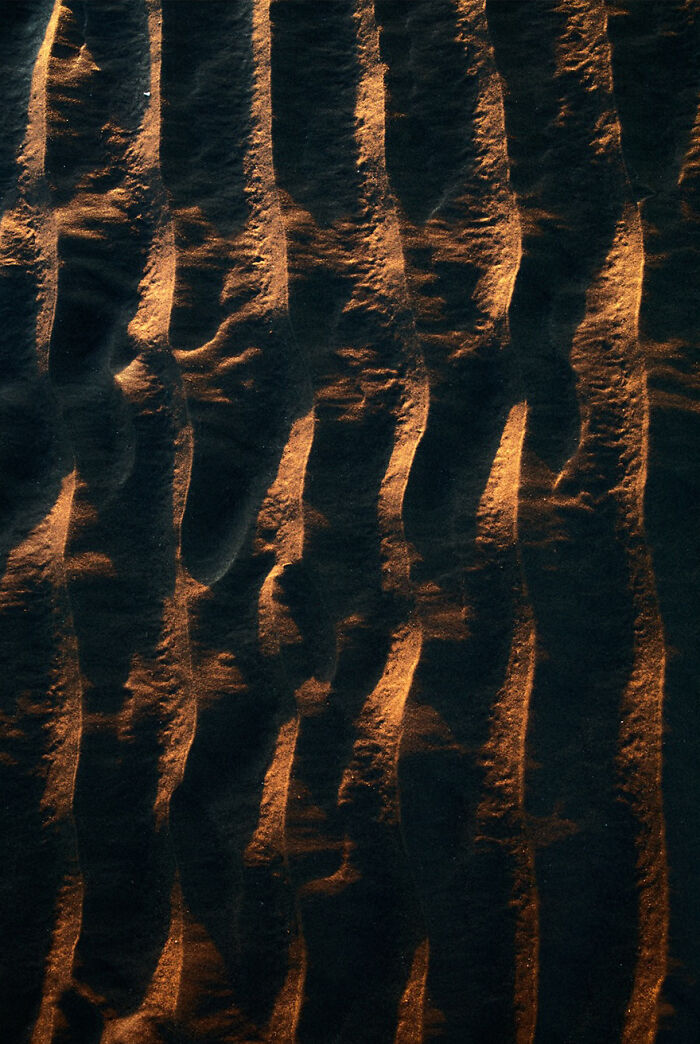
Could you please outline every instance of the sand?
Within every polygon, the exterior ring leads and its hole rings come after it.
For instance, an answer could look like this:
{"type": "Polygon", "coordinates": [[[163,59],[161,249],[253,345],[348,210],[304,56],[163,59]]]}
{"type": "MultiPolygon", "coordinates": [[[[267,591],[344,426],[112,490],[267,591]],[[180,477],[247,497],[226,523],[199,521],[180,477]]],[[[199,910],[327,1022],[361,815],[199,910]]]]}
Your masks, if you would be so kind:
{"type": "Polygon", "coordinates": [[[0,398],[0,822],[0,1037],[9,1044],[564,1044],[689,1044],[700,1039],[700,818],[700,404],[700,5],[694,0],[11,0],[0,7],[0,311],[4,340],[0,398]]]}

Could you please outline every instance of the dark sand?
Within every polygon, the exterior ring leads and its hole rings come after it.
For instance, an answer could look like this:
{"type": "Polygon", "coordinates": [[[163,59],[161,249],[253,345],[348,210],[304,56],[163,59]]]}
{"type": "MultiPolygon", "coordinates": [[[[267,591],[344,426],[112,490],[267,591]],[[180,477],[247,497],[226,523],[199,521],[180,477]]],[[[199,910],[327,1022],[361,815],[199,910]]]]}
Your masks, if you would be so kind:
{"type": "Polygon", "coordinates": [[[692,1044],[700,1042],[700,385],[700,1],[673,0],[5,0],[0,7],[0,685],[0,1043],[7,1044],[692,1044]]]}

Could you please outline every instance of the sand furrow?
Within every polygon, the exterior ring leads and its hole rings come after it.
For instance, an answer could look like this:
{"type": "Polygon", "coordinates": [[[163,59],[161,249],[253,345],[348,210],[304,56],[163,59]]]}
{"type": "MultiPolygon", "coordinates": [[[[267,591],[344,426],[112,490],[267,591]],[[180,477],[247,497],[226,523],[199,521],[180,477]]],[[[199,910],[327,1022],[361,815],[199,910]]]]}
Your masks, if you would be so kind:
{"type": "MultiPolygon", "coordinates": [[[[295,663],[303,679],[298,691],[301,718],[292,788],[291,867],[300,891],[308,949],[307,990],[300,1023],[300,1036],[311,1033],[328,987],[339,997],[338,1025],[360,1026],[366,1001],[351,981],[343,982],[328,967],[320,920],[351,904],[357,863],[365,858],[367,840],[356,832],[352,745],[359,714],[361,733],[370,746],[375,733],[382,748],[374,759],[388,778],[381,790],[395,824],[385,834],[399,842],[394,777],[402,708],[415,655],[413,636],[397,621],[384,684],[376,676],[384,670],[383,653],[393,634],[382,634],[376,653],[367,646],[367,637],[379,622],[382,602],[397,602],[397,615],[405,612],[399,601],[410,594],[407,550],[401,520],[403,495],[421,425],[420,381],[413,375],[419,366],[403,283],[401,246],[391,208],[382,155],[383,89],[369,9],[337,4],[329,24],[331,48],[344,41],[343,59],[352,67],[354,91],[335,93],[335,71],[320,64],[318,74],[328,77],[327,104],[337,105],[324,147],[332,157],[341,126],[350,125],[361,174],[352,176],[336,205],[338,216],[327,229],[323,194],[282,197],[290,238],[290,307],[298,339],[307,341],[309,364],[316,400],[316,432],[310,454],[304,506],[306,538],[298,571],[288,570],[284,585],[290,610],[299,622],[301,640],[295,663]],[[312,235],[330,270],[319,288],[329,302],[314,331],[294,321],[316,274],[306,260],[301,235],[312,235]],[[354,565],[360,549],[347,542],[339,569],[324,544],[325,532],[351,535],[358,520],[373,565],[366,591],[362,591],[354,565]],[[309,632],[310,618],[296,609],[306,587],[306,600],[319,599],[334,633],[320,648],[309,632]],[[379,717],[386,711],[387,732],[368,710],[362,718],[362,700],[374,689],[379,717]],[[319,735],[329,735],[330,744],[321,763],[308,760],[319,735]],[[361,271],[350,271],[352,252],[360,243],[364,256],[361,271]],[[399,418],[396,425],[386,406],[396,400],[399,418]],[[332,476],[342,476],[340,489],[333,489],[332,476]],[[339,777],[350,760],[344,782],[339,777]]],[[[315,7],[292,5],[297,24],[288,23],[284,4],[273,8],[273,100],[280,99],[272,124],[278,151],[290,122],[302,115],[275,91],[286,70],[284,48],[291,34],[312,31],[315,7]]],[[[390,968],[379,968],[373,946],[382,944],[374,923],[360,928],[354,962],[369,961],[377,976],[372,991],[381,1007],[380,1022],[396,1020],[396,1002],[386,995],[403,955],[388,944],[390,968]]],[[[285,158],[276,164],[282,190],[296,194],[296,170],[285,158]]],[[[399,892],[381,915],[389,923],[405,898],[399,892]]],[[[396,854],[389,849],[386,856],[393,875],[396,854]]]]}
{"type": "Polygon", "coordinates": [[[393,1044],[421,1044],[424,1040],[424,1018],[426,998],[426,988],[429,959],[429,942],[423,939],[416,948],[407,982],[399,1004],[397,1026],[393,1044]]]}
{"type": "Polygon", "coordinates": [[[662,791],[664,685],[667,654],[652,564],[644,529],[644,501],[647,471],[649,407],[644,375],[640,395],[643,412],[641,420],[641,448],[635,501],[631,505],[634,515],[637,541],[632,553],[631,580],[638,604],[636,662],[623,697],[620,739],[623,785],[638,819],[639,931],[637,964],[622,1039],[626,1042],[656,1040],[659,1024],[661,992],[668,966],[669,897],[666,834],[662,791]]]}
{"type": "MultiPolygon", "coordinates": [[[[531,610],[519,575],[515,583],[515,605],[512,642],[503,688],[494,701],[489,737],[484,749],[485,774],[484,791],[479,813],[484,834],[493,836],[509,851],[513,866],[513,900],[516,906],[514,997],[516,1013],[515,1040],[523,1042],[533,1041],[537,1011],[538,932],[537,895],[534,874],[534,857],[525,814],[525,780],[528,720],[534,670],[536,638],[531,610]]],[[[492,545],[505,559],[514,553],[519,559],[517,521],[522,446],[525,433],[526,405],[520,402],[511,409],[478,512],[477,541],[483,545],[492,545]]]]}
{"type": "MultiPolygon", "coordinates": [[[[636,867],[647,826],[618,801],[618,708],[640,663],[635,622],[643,603],[627,582],[635,557],[634,540],[625,538],[636,516],[621,492],[640,459],[636,346],[620,315],[625,308],[633,331],[637,283],[634,233],[629,226],[626,178],[610,74],[604,10],[578,2],[527,25],[516,48],[497,4],[488,5],[496,54],[507,85],[506,108],[510,152],[526,235],[510,318],[530,411],[524,447],[521,529],[524,567],[538,638],[531,699],[530,753],[540,766],[527,774],[526,806],[536,847],[535,866],[540,897],[540,988],[537,1035],[623,1033],[629,977],[634,977],[637,914],[647,903],[636,867]],[[590,971],[590,956],[596,948],[593,922],[602,894],[620,896],[615,920],[607,919],[607,956],[617,953],[614,984],[606,961],[605,1004],[592,1009],[589,1001],[598,973],[590,971]],[[540,61],[538,77],[527,79],[517,67],[516,51],[545,47],[553,73],[540,61]],[[562,179],[552,174],[562,161],[587,200],[575,216],[562,179]],[[549,283],[539,320],[524,304],[544,277],[549,283]],[[541,116],[526,127],[514,105],[537,99],[541,116]],[[537,141],[546,150],[543,170],[533,168],[526,150],[537,141]],[[588,886],[575,897],[568,892],[571,874],[582,875],[588,886]],[[567,259],[555,264],[542,252],[550,243],[555,250],[567,249],[567,259]],[[565,378],[556,388],[549,382],[553,367],[565,378]],[[586,649],[575,652],[582,629],[587,634],[586,649]],[[554,453],[556,426],[561,432],[560,453],[554,453]],[[605,807],[605,828],[592,814],[605,807]],[[599,200],[596,218],[582,212],[599,200]],[[538,401],[547,387],[547,405],[542,412],[538,401]],[[577,749],[577,767],[566,751],[577,749]],[[580,552],[591,549],[585,566],[580,552]]],[[[648,724],[659,735],[658,707],[648,724]]]]}
{"type": "MultiPolygon", "coordinates": [[[[667,652],[652,560],[646,534],[645,505],[649,448],[649,403],[646,368],[639,352],[639,321],[645,265],[644,234],[638,205],[627,215],[628,227],[620,260],[617,280],[606,307],[609,312],[627,302],[623,322],[635,332],[628,365],[636,371],[628,395],[636,408],[630,442],[629,480],[624,486],[627,496],[624,505],[630,542],[630,582],[635,604],[635,659],[621,703],[620,754],[623,787],[638,820],[637,853],[639,905],[637,961],[621,1039],[626,1042],[656,1040],[660,1013],[660,995],[667,970],[669,905],[666,829],[663,804],[663,711],[667,652]]],[[[607,66],[611,94],[614,100],[614,81],[608,24],[606,19],[607,66]]],[[[619,110],[616,103],[617,145],[623,156],[619,110]]],[[[625,161],[625,171],[630,194],[635,190],[625,161]]]]}
{"type": "Polygon", "coordinates": [[[78,858],[78,843],[73,805],[82,734],[82,683],[80,675],[77,642],[66,587],[66,575],[63,561],[75,481],[73,472],[64,482],[62,492],[48,521],[52,531],[49,535],[60,593],[57,609],[62,618],[58,665],[51,693],[55,705],[53,727],[53,759],[47,778],[43,804],[55,822],[65,822],[64,830],[68,837],[65,868],[56,908],[51,947],[46,963],[41,1003],[32,1034],[32,1044],[49,1044],[54,1038],[59,1000],[62,994],[70,985],[75,951],[81,927],[84,884],[78,858]]]}
{"type": "Polygon", "coordinates": [[[225,10],[225,28],[203,11],[200,47],[191,54],[192,78],[170,75],[183,48],[190,50],[187,10],[166,1],[163,24],[163,175],[173,203],[176,264],[170,335],[181,371],[191,423],[193,458],[182,528],[183,563],[190,577],[190,637],[200,710],[184,777],[175,799],[174,832],[186,908],[181,1025],[196,1035],[209,1003],[200,988],[198,955],[205,939],[227,1018],[292,1038],[303,977],[303,941],[287,937],[299,924],[284,870],[286,790],[294,752],[294,699],[276,665],[276,632],[279,622],[275,578],[299,558],[303,528],[298,509],[314,416],[294,422],[305,375],[288,323],[286,244],[272,162],[270,84],[270,33],[267,1],[225,10]],[[185,150],[209,149],[211,141],[201,134],[209,118],[209,92],[224,91],[231,107],[215,132],[229,147],[218,152],[210,183],[190,182],[185,150]],[[256,962],[272,934],[277,940],[274,974],[264,980],[256,974],[256,962]],[[265,505],[277,503],[276,470],[285,492],[278,494],[291,515],[265,531],[265,505]],[[215,759],[223,763],[215,788],[201,790],[197,781],[215,759]],[[254,780],[255,797],[241,814],[239,773],[254,780]],[[262,728],[253,739],[241,723],[244,706],[262,728]],[[207,859],[218,868],[202,880],[197,860],[207,859]],[[252,709],[261,678],[265,678],[266,700],[252,709]],[[205,828],[200,843],[189,832],[201,821],[205,828]],[[198,254],[205,225],[207,258],[198,254]],[[250,436],[260,424],[266,431],[262,441],[250,436]],[[257,621],[243,638],[241,621],[257,621]],[[182,122],[182,111],[192,113],[192,121],[182,122]],[[231,872],[239,879],[231,891],[231,872]]]}
{"type": "MultiPolygon", "coordinates": [[[[54,318],[57,273],[54,219],[48,203],[45,173],[47,64],[57,24],[59,4],[46,4],[36,9],[34,31],[22,42],[33,49],[26,68],[14,70],[13,91],[21,88],[28,71],[24,138],[15,157],[16,189],[0,225],[0,250],[3,266],[3,316],[21,300],[29,306],[2,377],[5,402],[19,390],[24,423],[29,425],[29,447],[18,474],[29,480],[27,489],[7,487],[12,514],[2,519],[3,594],[1,600],[7,642],[16,628],[12,607],[22,607],[24,622],[17,637],[29,648],[36,642],[38,661],[31,670],[16,733],[42,766],[35,778],[42,788],[34,806],[14,810],[32,820],[39,813],[38,838],[44,838],[44,853],[33,856],[33,913],[23,912],[21,900],[13,916],[23,917],[29,932],[29,947],[19,940],[16,964],[21,971],[20,998],[31,995],[27,1032],[33,1023],[32,1041],[45,1042],[52,1038],[57,998],[69,978],[81,918],[82,884],[78,862],[72,803],[81,732],[81,687],[70,601],[67,593],[63,557],[74,485],[59,416],[47,382],[48,347],[54,318]],[[47,926],[37,967],[30,926],[38,912],[47,926]],[[38,452],[43,457],[38,470],[31,457],[38,452]],[[42,723],[38,732],[31,726],[31,718],[42,723]],[[51,432],[48,442],[42,435],[42,427],[51,432]],[[9,289],[14,301],[4,297],[9,289]]],[[[27,842],[7,836],[4,842],[20,861],[27,842]]],[[[21,773],[24,757],[5,751],[8,764],[21,773]]],[[[3,1024],[10,1037],[15,1033],[11,1013],[3,1012],[3,1024]]],[[[6,126],[3,142],[6,146],[16,128],[6,126]]],[[[4,470],[8,478],[13,469],[5,451],[4,470]]],[[[12,793],[13,779],[3,780],[5,794],[12,793]]],[[[14,439],[10,429],[5,430],[3,442],[14,439]]],[[[11,92],[4,113],[12,114],[11,92]]],[[[12,973],[6,979],[6,988],[12,989],[12,973]]]]}
{"type": "MultiPolygon", "coordinates": [[[[536,652],[536,636],[532,608],[525,584],[519,544],[518,515],[521,482],[522,452],[527,420],[527,403],[516,403],[510,411],[477,514],[477,538],[503,561],[515,553],[517,565],[513,588],[514,603],[512,640],[502,690],[494,700],[489,738],[484,749],[486,774],[481,810],[487,836],[490,822],[500,820],[505,828],[505,845],[513,862],[513,902],[515,907],[513,999],[515,1015],[515,1039],[520,1044],[534,1040],[539,996],[539,904],[534,861],[534,850],[526,813],[526,776],[528,765],[528,731],[536,652]]],[[[505,165],[507,190],[512,193],[502,86],[493,64],[494,53],[486,22],[487,51],[492,84],[489,98],[492,114],[490,121],[495,139],[493,149],[505,165]]],[[[522,255],[522,231],[519,212],[513,223],[518,242],[509,245],[516,261],[495,283],[497,308],[508,316],[522,255]]],[[[485,3],[478,6],[480,18],[485,18],[485,3]]],[[[507,203],[517,211],[513,194],[507,203]]],[[[503,833],[503,827],[495,831],[497,837],[503,833]]]]}
{"type": "MultiPolygon", "coordinates": [[[[528,733],[537,641],[531,602],[524,586],[524,574],[519,545],[518,510],[520,495],[523,444],[527,420],[527,403],[512,406],[499,449],[504,449],[500,461],[497,453],[491,475],[495,481],[496,525],[496,542],[509,551],[512,544],[516,547],[518,573],[515,588],[516,604],[512,642],[502,694],[495,702],[489,748],[499,763],[505,788],[491,787],[491,793],[496,795],[495,812],[507,820],[515,817],[516,831],[513,840],[515,869],[513,890],[516,910],[514,991],[515,1039],[520,1044],[534,1040],[539,997],[539,900],[535,871],[533,844],[526,814],[526,775],[528,768],[528,733]]],[[[505,182],[511,195],[508,201],[511,209],[518,210],[511,186],[511,169],[508,155],[502,83],[494,66],[494,53],[486,19],[487,50],[491,75],[491,102],[496,145],[493,151],[501,155],[507,171],[505,182]]],[[[522,229],[519,212],[513,223],[518,242],[509,250],[516,258],[515,265],[507,268],[496,285],[500,290],[498,305],[508,315],[522,255],[522,229]]],[[[497,771],[491,774],[488,761],[486,784],[496,784],[497,771]]],[[[488,483],[481,504],[489,506],[488,483]]],[[[486,17],[485,2],[479,8],[482,19],[486,17]]]]}
{"type": "Polygon", "coordinates": [[[176,1025],[183,966],[183,900],[177,869],[177,856],[170,829],[170,811],[173,794],[184,778],[188,755],[196,730],[196,689],[192,678],[188,601],[193,587],[181,563],[181,528],[189,485],[192,460],[192,431],[179,372],[172,362],[169,333],[175,282],[175,254],[174,231],[162,179],[160,154],[162,34],[162,10],[159,0],[148,0],[149,73],[147,104],[133,151],[150,189],[154,216],[151,240],[139,289],[139,302],[128,328],[137,350],[136,358],[117,375],[120,386],[128,397],[131,384],[137,388],[153,367],[168,394],[167,407],[173,415],[172,498],[172,523],[175,545],[173,549],[175,576],[172,590],[164,603],[158,663],[148,665],[140,680],[143,699],[152,699],[151,692],[159,692],[160,745],[158,782],[153,805],[155,830],[163,836],[175,868],[169,907],[169,930],[138,1012],[109,1022],[104,1035],[105,1042],[137,1033],[145,1039],[156,1025],[176,1025]]]}
{"type": "Polygon", "coordinates": [[[402,784],[402,826],[427,923],[431,958],[426,981],[426,1036],[437,1026],[454,1035],[511,1033],[513,1009],[493,1010],[469,950],[483,931],[496,941],[482,974],[510,982],[518,959],[511,906],[514,881],[508,879],[510,856],[479,842],[462,823],[459,808],[478,804],[480,768],[470,751],[486,742],[491,707],[501,683],[495,680],[507,663],[513,579],[500,550],[473,547],[478,506],[498,444],[515,388],[508,345],[507,310],[520,257],[520,227],[509,179],[501,97],[482,3],[397,5],[377,4],[382,58],[387,62],[387,159],[389,178],[396,194],[409,298],[426,358],[432,405],[405,496],[406,528],[414,548],[411,576],[424,642],[414,670],[414,690],[409,701],[399,771],[402,784]],[[445,811],[440,827],[426,824],[420,811],[421,793],[429,788],[445,811]],[[443,90],[426,90],[425,79],[439,52],[449,73],[443,90]],[[454,108],[449,137],[432,106],[454,108]],[[459,873],[463,885],[451,891],[445,878],[459,873]],[[483,639],[484,670],[476,667],[475,653],[483,639]],[[445,875],[438,862],[448,852],[449,869],[445,875]]]}
{"type": "MultiPolygon", "coordinates": [[[[62,554],[73,476],[67,477],[53,510],[9,553],[0,590],[3,631],[3,658],[12,640],[25,643],[25,688],[17,695],[18,707],[13,728],[6,727],[3,739],[4,788],[16,812],[21,810],[24,830],[7,832],[8,822],[3,823],[6,841],[17,865],[23,866],[32,883],[4,914],[4,930],[17,936],[19,979],[12,1007],[21,1010],[27,997],[30,1006],[24,1018],[36,1017],[34,1040],[50,1041],[54,1022],[56,1000],[69,977],[81,916],[82,882],[77,858],[72,799],[79,748],[81,715],[79,678],[74,635],[70,631],[70,605],[66,596],[62,554]],[[27,764],[33,756],[42,760],[41,772],[31,771],[27,764]],[[50,930],[37,933],[33,923],[38,915],[50,930]],[[30,825],[43,841],[39,848],[31,838],[30,825]],[[20,931],[11,927],[16,918],[25,927],[20,931]]],[[[9,1010],[6,1017],[9,1034],[16,1033],[9,1010]]],[[[5,984],[11,985],[12,977],[4,975],[5,984]]]]}
{"type": "MultiPolygon", "coordinates": [[[[289,238],[290,308],[297,339],[304,345],[315,395],[315,432],[309,455],[303,502],[304,538],[302,559],[283,574],[278,592],[288,618],[280,634],[285,644],[285,669],[296,689],[300,718],[288,816],[290,870],[300,898],[307,949],[307,978],[299,1025],[300,1039],[312,1033],[327,987],[342,997],[339,1026],[355,991],[353,982],[342,983],[325,960],[328,942],[323,939],[322,918],[334,926],[333,906],[347,903],[342,871],[324,895],[323,868],[334,867],[341,854],[344,832],[335,807],[338,778],[346,761],[352,710],[343,706],[344,687],[358,687],[349,697],[356,703],[364,685],[364,664],[356,664],[363,675],[352,678],[352,662],[362,647],[356,632],[372,625],[375,576],[374,548],[368,605],[357,604],[358,585],[349,563],[357,556],[351,542],[344,543],[344,555],[334,575],[332,559],[323,545],[324,531],[350,534],[351,519],[362,519],[362,546],[371,546],[376,534],[376,503],[386,435],[374,425],[383,378],[379,371],[367,380],[365,405],[352,375],[361,371],[356,331],[365,321],[363,310],[348,298],[364,276],[343,271],[365,229],[357,193],[357,176],[352,174],[335,198],[315,188],[328,172],[320,164],[299,199],[289,197],[297,188],[294,153],[282,148],[290,125],[305,118],[303,94],[319,76],[325,84],[323,102],[334,114],[324,126],[325,141],[319,141],[320,124],[308,137],[308,153],[323,149],[331,159],[343,127],[353,127],[355,105],[351,90],[338,93],[338,70],[326,65],[311,42],[308,67],[294,85],[294,72],[287,81],[290,38],[314,33],[315,5],[272,5],[273,136],[275,160],[289,238]],[[316,273],[319,279],[315,329],[295,321],[316,273]],[[307,264],[300,234],[313,236],[328,273],[307,264]],[[324,229],[323,209],[347,209],[345,226],[332,220],[324,229]],[[363,456],[370,474],[365,490],[356,482],[363,456]],[[321,757],[309,757],[322,734],[329,738],[321,757]],[[329,467],[342,478],[342,489],[332,490],[329,467]],[[372,446],[372,434],[380,436],[372,446]]],[[[355,72],[355,31],[349,3],[328,10],[327,41],[331,52],[343,40],[339,61],[355,72]]]]}
{"type": "Polygon", "coordinates": [[[655,685],[637,678],[636,716],[648,717],[644,727],[632,712],[622,737],[626,749],[639,756],[632,782],[645,797],[640,814],[644,830],[640,847],[640,870],[647,898],[638,969],[627,1031],[630,1041],[636,1031],[643,1040],[650,1021],[661,1043],[697,1034],[697,1013],[692,982],[700,965],[700,949],[694,929],[700,907],[697,894],[681,884],[697,856],[700,833],[691,795],[696,788],[696,745],[688,738],[696,734],[697,672],[691,665],[698,643],[696,584],[690,579],[700,559],[695,520],[700,503],[700,482],[696,465],[699,431],[695,409],[697,379],[693,362],[697,352],[698,265],[696,243],[698,225],[697,116],[700,82],[694,57],[700,41],[695,5],[667,5],[651,10],[624,3],[609,12],[608,33],[624,155],[639,210],[639,240],[643,247],[638,332],[646,372],[640,386],[644,467],[635,486],[640,532],[636,575],[642,603],[648,604],[646,625],[641,628],[640,657],[658,677],[655,685]],[[657,89],[651,91],[642,71],[651,62],[658,70],[657,89]],[[641,756],[640,733],[643,727],[651,733],[646,768],[641,756]],[[659,871],[665,845],[668,884],[659,871]],[[661,902],[663,888],[668,888],[668,911],[661,902]],[[656,977],[666,967],[661,995],[656,977]],[[659,949],[667,942],[668,956],[663,961],[659,949]]]}
{"type": "Polygon", "coordinates": [[[372,778],[387,774],[382,785],[387,815],[398,820],[396,768],[404,710],[421,645],[420,620],[412,609],[413,595],[410,572],[412,549],[406,538],[404,526],[404,499],[414,459],[428,419],[429,389],[425,364],[412,315],[405,313],[409,305],[401,237],[386,172],[384,141],[384,72],[379,55],[378,36],[371,5],[362,2],[357,11],[360,77],[356,113],[359,162],[366,171],[369,219],[373,222],[374,271],[368,277],[376,293],[386,298],[397,318],[403,314],[402,333],[405,340],[405,370],[400,374],[398,420],[388,465],[379,488],[377,507],[381,543],[383,588],[407,607],[391,639],[391,649],[382,678],[364,706],[359,719],[360,743],[376,750],[377,766],[366,766],[372,778]]]}
{"type": "MultiPolygon", "coordinates": [[[[294,696],[293,671],[286,670],[284,646],[295,642],[298,636],[294,622],[286,608],[283,590],[278,584],[285,571],[299,562],[303,554],[304,534],[303,499],[307,466],[314,435],[314,415],[312,410],[293,424],[276,479],[269,491],[258,521],[268,536],[266,544],[274,549],[274,564],[260,590],[258,632],[261,649],[265,657],[277,662],[281,676],[281,689],[286,688],[289,703],[294,696]]],[[[287,810],[290,798],[290,785],[299,727],[297,709],[294,703],[294,713],[281,725],[272,760],[266,774],[261,798],[258,824],[246,850],[246,862],[275,865],[280,860],[288,876],[289,870],[287,847],[287,810]]],[[[305,951],[300,912],[296,903],[294,933],[289,942],[289,971],[275,1003],[267,1029],[267,1038],[271,1040],[294,1041],[303,997],[305,969],[305,951]]]]}
{"type": "Polygon", "coordinates": [[[213,58],[203,56],[201,77],[194,62],[194,83],[169,78],[169,67],[190,44],[188,14],[179,4],[165,2],[163,172],[173,205],[176,258],[175,289],[170,335],[182,372],[193,429],[194,457],[183,527],[183,560],[196,580],[211,585],[226,575],[246,539],[268,485],[274,476],[290,421],[284,381],[296,382],[294,352],[288,351],[286,246],[272,164],[269,87],[269,34],[266,3],[228,9],[224,28],[206,14],[200,26],[202,41],[214,46],[213,58]],[[224,149],[220,168],[212,168],[212,182],[190,184],[188,150],[209,147],[198,121],[209,112],[209,94],[222,89],[222,79],[232,60],[237,73],[226,87],[232,107],[229,122],[217,131],[230,146],[230,154],[224,149]],[[258,445],[251,442],[247,429],[263,418],[267,435],[258,445]],[[183,124],[182,113],[192,112],[192,122],[183,124]],[[233,439],[238,453],[228,452],[233,439]]]}
{"type": "MultiPolygon", "coordinates": [[[[315,418],[313,407],[292,425],[281,459],[276,479],[269,491],[257,521],[264,517],[266,532],[274,531],[274,564],[260,591],[258,636],[264,655],[278,659],[283,677],[281,688],[289,687],[296,700],[292,715],[281,725],[274,754],[266,775],[261,799],[258,825],[246,851],[246,860],[263,857],[273,863],[281,857],[289,887],[289,866],[287,846],[287,810],[290,798],[290,784],[299,729],[297,694],[293,692],[292,672],[286,670],[284,653],[285,635],[291,626],[293,643],[295,627],[284,608],[284,597],[278,583],[286,570],[301,561],[304,544],[304,490],[309,456],[314,437],[315,418]]],[[[282,259],[282,268],[277,270],[284,307],[288,310],[288,270],[286,236],[279,203],[272,151],[271,38],[269,4],[268,0],[256,7],[256,63],[261,72],[260,99],[265,149],[262,170],[271,189],[277,232],[277,257],[282,259]]],[[[266,1039],[289,1043],[295,1040],[303,998],[306,964],[305,944],[299,903],[295,900],[293,906],[293,920],[289,927],[288,972],[277,997],[266,1028],[266,1039]]],[[[305,361],[301,358],[303,398],[311,400],[305,361]]]]}
{"type": "Polygon", "coordinates": [[[643,265],[641,229],[637,210],[631,204],[626,210],[601,281],[592,285],[588,330],[582,327],[581,355],[574,353],[574,364],[587,386],[589,446],[600,432],[598,418],[619,409],[616,428],[620,434],[620,461],[622,473],[614,495],[624,528],[634,626],[632,657],[626,682],[621,694],[618,763],[621,789],[635,819],[637,914],[637,953],[621,1037],[622,1041],[654,1041],[658,1030],[659,994],[666,973],[668,922],[668,889],[664,817],[661,797],[663,704],[666,650],[644,524],[644,494],[647,470],[648,438],[648,408],[646,378],[636,338],[643,265]],[[605,322],[606,351],[599,356],[591,349],[597,323],[605,322]],[[600,390],[605,384],[611,389],[618,383],[615,395],[608,391],[603,400],[600,390]]]}
{"type": "Polygon", "coordinates": [[[168,767],[182,731],[177,722],[191,708],[185,638],[181,633],[183,589],[178,582],[173,514],[175,451],[183,421],[167,345],[168,253],[162,189],[157,178],[158,94],[151,91],[153,14],[134,2],[118,13],[107,4],[92,6],[83,19],[69,7],[61,8],[48,72],[46,161],[57,219],[59,275],[48,368],[72,444],[77,478],[65,545],[68,588],[73,607],[84,696],[83,739],[74,803],[85,895],[71,988],[60,999],[64,1032],[79,1033],[89,1024],[116,1033],[121,1019],[139,1007],[160,958],[170,913],[167,897],[172,879],[167,836],[167,806],[175,781],[168,767]],[[73,121],[75,97],[83,86],[90,91],[91,103],[84,123],[73,121]],[[122,968],[123,984],[115,990],[104,984],[110,959],[122,968]],[[141,779],[127,810],[120,794],[134,773],[141,779]],[[138,947],[123,928],[130,915],[140,920],[141,936],[138,947]],[[141,482],[147,490],[142,514],[134,509],[141,482]],[[141,634],[128,635],[133,605],[141,634]],[[106,964],[94,975],[91,961],[100,953],[106,964]],[[121,79],[125,60],[133,66],[133,77],[121,79]],[[105,169],[118,174],[105,188],[105,169]],[[124,571],[119,566],[139,549],[124,571]],[[122,49],[111,50],[114,33],[122,49]]]}

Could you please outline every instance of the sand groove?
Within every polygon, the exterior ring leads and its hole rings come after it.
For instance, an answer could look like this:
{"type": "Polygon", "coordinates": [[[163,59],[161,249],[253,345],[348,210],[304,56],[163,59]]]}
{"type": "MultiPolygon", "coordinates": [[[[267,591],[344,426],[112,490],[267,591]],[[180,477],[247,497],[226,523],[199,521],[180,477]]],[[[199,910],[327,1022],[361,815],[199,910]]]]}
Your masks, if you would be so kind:
{"type": "MultiPolygon", "coordinates": [[[[39,491],[14,497],[9,533],[3,524],[4,596],[4,625],[12,634],[12,614],[6,611],[14,603],[24,613],[27,646],[39,641],[46,661],[30,672],[39,683],[29,684],[20,700],[19,726],[31,736],[30,718],[40,721],[42,733],[36,736],[44,765],[37,776],[43,787],[37,809],[52,852],[52,866],[39,856],[39,865],[55,889],[42,913],[49,926],[43,946],[44,969],[37,982],[31,961],[23,970],[20,997],[29,992],[36,1019],[32,1041],[51,1040],[57,999],[69,978],[80,922],[82,892],[72,807],[81,730],[81,685],[71,607],[66,586],[64,552],[75,479],[74,473],[60,474],[66,463],[60,437],[41,468],[47,482],[39,491]],[[35,577],[42,577],[37,591],[35,577]],[[27,711],[31,717],[20,724],[27,711]]],[[[36,303],[25,318],[35,323],[20,332],[15,345],[16,362],[4,375],[4,390],[26,388],[52,423],[58,414],[47,383],[48,350],[54,318],[57,281],[55,223],[48,205],[45,175],[47,65],[57,23],[59,5],[42,5],[35,27],[39,44],[28,70],[14,69],[15,75],[31,72],[26,113],[26,132],[17,157],[17,190],[0,223],[0,250],[6,277],[17,264],[24,264],[36,303]]],[[[25,462],[25,476],[32,475],[31,458],[25,462]]],[[[20,768],[22,759],[9,758],[8,764],[20,768]]],[[[36,895],[34,901],[42,909],[45,899],[36,895]]],[[[3,281],[3,288],[12,288],[12,278],[3,281]]],[[[7,1021],[8,1032],[14,1033],[12,1018],[7,1021]]],[[[12,305],[3,300],[4,312],[12,305]]],[[[41,435],[36,445],[41,453],[41,435]]]]}
{"type": "Polygon", "coordinates": [[[700,9],[694,0],[239,0],[15,0],[0,7],[0,311],[3,339],[0,385],[0,769],[2,804],[0,1035],[11,1044],[253,1044],[422,1044],[426,1042],[683,1044],[700,1039],[700,890],[698,651],[700,647],[700,384],[697,367],[700,290],[700,9]]]}

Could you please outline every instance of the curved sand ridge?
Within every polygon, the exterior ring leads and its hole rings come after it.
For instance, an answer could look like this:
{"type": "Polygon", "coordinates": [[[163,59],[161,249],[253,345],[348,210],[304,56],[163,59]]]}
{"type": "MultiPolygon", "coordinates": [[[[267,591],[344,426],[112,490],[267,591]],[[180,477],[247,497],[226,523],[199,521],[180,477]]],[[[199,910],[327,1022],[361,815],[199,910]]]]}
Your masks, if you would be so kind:
{"type": "Polygon", "coordinates": [[[5,101],[0,146],[0,301],[7,340],[2,383],[0,645],[5,659],[1,767],[4,791],[2,1039],[33,1044],[294,1041],[682,1042],[700,1038],[696,800],[700,438],[696,360],[700,9],[695,2],[472,0],[18,0],[2,9],[5,101]]]}

